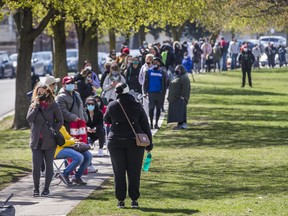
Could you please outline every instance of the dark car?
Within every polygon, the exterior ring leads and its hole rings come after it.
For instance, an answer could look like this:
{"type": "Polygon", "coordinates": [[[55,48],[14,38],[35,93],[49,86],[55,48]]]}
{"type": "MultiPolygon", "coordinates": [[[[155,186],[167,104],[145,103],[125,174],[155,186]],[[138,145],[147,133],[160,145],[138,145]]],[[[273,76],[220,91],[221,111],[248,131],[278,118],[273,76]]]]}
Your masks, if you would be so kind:
{"type": "Polygon", "coordinates": [[[9,77],[10,78],[14,78],[15,76],[15,72],[14,70],[12,61],[10,59],[7,51],[0,51],[0,77],[3,78],[9,77]]]}

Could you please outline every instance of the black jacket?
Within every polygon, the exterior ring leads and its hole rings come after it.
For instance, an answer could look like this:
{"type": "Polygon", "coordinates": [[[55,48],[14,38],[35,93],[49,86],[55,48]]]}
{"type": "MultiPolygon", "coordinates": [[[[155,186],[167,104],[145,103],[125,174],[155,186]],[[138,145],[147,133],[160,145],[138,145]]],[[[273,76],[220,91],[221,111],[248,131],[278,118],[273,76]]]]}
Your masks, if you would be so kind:
{"type": "MultiPolygon", "coordinates": [[[[119,101],[111,101],[108,105],[106,112],[104,116],[104,121],[112,125],[110,131],[108,135],[108,139],[112,140],[116,140],[135,139],[135,136],[118,102],[119,101]]],[[[134,97],[129,94],[120,94],[117,98],[120,102],[126,112],[133,127],[136,133],[146,133],[148,136],[151,142],[150,146],[146,147],[146,149],[150,150],[153,148],[151,131],[149,125],[148,119],[144,110],[141,104],[135,101],[134,97]]]]}
{"type": "Polygon", "coordinates": [[[88,116],[88,120],[86,124],[86,126],[92,128],[90,129],[96,128],[96,131],[100,130],[104,127],[103,120],[103,116],[102,112],[98,109],[98,106],[96,106],[94,110],[94,112],[93,119],[91,119],[90,115],[88,110],[86,110],[87,116],[88,116]]]}

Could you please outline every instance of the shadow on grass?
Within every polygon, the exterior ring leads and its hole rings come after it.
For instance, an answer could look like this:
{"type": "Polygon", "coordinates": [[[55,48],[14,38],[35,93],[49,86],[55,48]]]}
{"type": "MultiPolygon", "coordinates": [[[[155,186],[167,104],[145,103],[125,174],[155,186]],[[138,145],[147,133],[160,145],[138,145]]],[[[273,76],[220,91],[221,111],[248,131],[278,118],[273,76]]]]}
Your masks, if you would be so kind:
{"type": "Polygon", "coordinates": [[[144,212],[163,213],[167,214],[172,213],[176,213],[184,215],[190,215],[195,214],[201,212],[198,210],[184,209],[178,208],[180,209],[170,208],[163,209],[159,208],[141,208],[141,207],[138,209],[144,212]]]}
{"type": "Polygon", "coordinates": [[[276,93],[264,91],[258,91],[254,89],[256,88],[240,88],[239,86],[239,89],[233,88],[211,88],[200,88],[194,87],[196,88],[193,88],[192,94],[204,94],[213,95],[234,96],[241,95],[250,96],[248,95],[255,96],[264,96],[268,95],[275,96],[286,96],[287,94],[280,93],[276,93]]]}

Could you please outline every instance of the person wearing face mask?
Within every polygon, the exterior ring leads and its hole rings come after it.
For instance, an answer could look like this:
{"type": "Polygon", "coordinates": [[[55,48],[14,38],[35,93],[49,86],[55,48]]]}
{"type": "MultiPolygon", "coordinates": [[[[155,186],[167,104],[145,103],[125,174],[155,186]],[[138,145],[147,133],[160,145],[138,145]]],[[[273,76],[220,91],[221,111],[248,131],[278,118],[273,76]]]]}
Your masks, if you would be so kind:
{"type": "Polygon", "coordinates": [[[102,98],[104,98],[107,104],[108,103],[111,101],[112,101],[116,100],[116,96],[115,89],[116,85],[121,82],[121,83],[125,83],[125,79],[120,73],[117,63],[112,63],[108,77],[107,75],[103,83],[103,87],[102,98]]]}
{"type": "Polygon", "coordinates": [[[99,142],[98,156],[103,156],[103,148],[105,141],[105,133],[103,121],[103,114],[98,105],[94,97],[88,97],[86,100],[86,105],[87,109],[86,111],[88,118],[87,125],[88,139],[88,143],[93,147],[95,141],[98,140],[99,142]]]}
{"type": "Polygon", "coordinates": [[[87,116],[85,112],[84,113],[84,108],[82,100],[79,93],[75,90],[75,82],[73,78],[69,76],[67,76],[62,79],[62,86],[64,86],[60,89],[58,94],[56,98],[56,103],[59,105],[63,115],[64,119],[65,126],[68,132],[70,131],[70,123],[74,121],[82,120],[87,121],[87,116]]]}
{"type": "Polygon", "coordinates": [[[87,69],[83,69],[78,75],[76,83],[77,85],[77,90],[79,93],[81,97],[83,104],[85,104],[85,101],[87,97],[92,96],[95,94],[96,89],[94,89],[93,84],[92,75],[92,71],[87,69]]]}
{"type": "Polygon", "coordinates": [[[124,61],[124,63],[122,63],[120,70],[120,74],[126,78],[125,75],[127,72],[127,68],[131,66],[132,65],[132,61],[133,61],[132,55],[128,54],[130,55],[127,55],[124,61]]]}
{"type": "Polygon", "coordinates": [[[51,89],[46,85],[41,83],[35,87],[33,92],[31,105],[29,107],[26,118],[29,123],[30,123],[31,127],[30,146],[32,151],[32,155],[33,171],[32,170],[34,186],[33,196],[40,196],[40,172],[41,166],[44,159],[46,168],[44,189],[41,194],[41,196],[49,196],[50,192],[49,190],[50,184],[52,180],[53,174],[53,164],[54,154],[57,146],[55,141],[51,133],[49,126],[44,122],[48,121],[51,126],[56,130],[59,131],[64,122],[62,113],[58,105],[54,100],[54,95],[51,89]]]}
{"type": "Polygon", "coordinates": [[[239,57],[239,62],[241,66],[242,72],[242,86],[240,87],[245,87],[246,79],[246,73],[248,77],[248,82],[250,87],[252,87],[252,81],[251,72],[252,66],[255,60],[255,58],[253,54],[252,53],[251,49],[249,49],[246,43],[243,47],[243,49],[240,54],[239,57]]]}
{"type": "Polygon", "coordinates": [[[92,66],[90,62],[86,60],[87,61],[84,61],[83,65],[82,70],[85,69],[89,71],[91,71],[91,76],[92,80],[91,83],[92,85],[95,89],[100,88],[100,82],[98,77],[96,73],[92,70],[92,66]]]}
{"type": "Polygon", "coordinates": [[[187,129],[187,106],[190,96],[190,92],[191,88],[190,85],[190,80],[186,71],[183,65],[177,65],[175,68],[175,75],[176,75],[169,85],[168,99],[169,105],[168,110],[167,123],[176,122],[179,124],[172,129],[178,130],[183,129],[187,129]]]}
{"type": "Polygon", "coordinates": [[[161,108],[163,108],[164,98],[166,93],[167,83],[166,73],[164,71],[162,67],[161,69],[162,62],[160,58],[154,57],[153,60],[153,67],[148,69],[147,73],[146,74],[144,85],[144,91],[147,96],[148,94],[149,104],[148,103],[149,110],[150,126],[152,130],[153,128],[154,110],[156,107],[156,117],[154,127],[156,129],[160,129],[158,125],[158,121],[160,117],[161,112],[161,108]]]}
{"type": "Polygon", "coordinates": [[[57,96],[57,89],[58,91],[57,83],[61,82],[60,81],[60,78],[56,78],[53,76],[49,76],[45,78],[44,84],[46,84],[50,89],[51,87],[51,89],[55,96],[56,94],[57,96]]]}
{"type": "Polygon", "coordinates": [[[139,75],[141,67],[140,68],[139,59],[138,57],[134,57],[132,60],[132,63],[128,68],[125,75],[126,79],[126,82],[131,90],[133,90],[138,93],[141,94],[142,92],[142,88],[138,80],[139,75]]]}

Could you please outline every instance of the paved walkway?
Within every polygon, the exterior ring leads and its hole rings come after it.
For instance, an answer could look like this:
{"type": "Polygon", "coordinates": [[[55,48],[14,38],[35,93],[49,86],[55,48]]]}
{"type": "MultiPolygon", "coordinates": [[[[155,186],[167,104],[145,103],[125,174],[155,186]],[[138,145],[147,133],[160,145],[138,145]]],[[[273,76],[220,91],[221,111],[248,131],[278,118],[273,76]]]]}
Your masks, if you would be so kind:
{"type": "MultiPolygon", "coordinates": [[[[96,189],[101,186],[104,181],[113,176],[113,173],[110,158],[108,155],[103,157],[93,157],[92,162],[95,168],[99,170],[97,173],[88,173],[88,175],[83,175],[83,180],[88,182],[87,186],[76,186],[68,187],[62,183],[58,185],[55,185],[59,182],[58,178],[53,180],[50,188],[51,196],[47,197],[32,197],[33,187],[33,180],[31,174],[21,179],[17,182],[12,184],[0,192],[0,201],[3,202],[11,193],[15,194],[8,204],[14,205],[16,212],[16,216],[59,216],[66,215],[77,205],[88,196],[96,189]]],[[[164,118],[164,113],[162,113],[159,122],[159,126],[161,126],[164,118]]],[[[153,128],[152,133],[153,135],[158,131],[153,128]]],[[[44,179],[41,177],[41,183],[44,183],[44,179]]],[[[92,151],[93,155],[96,155],[96,151],[92,151]]],[[[164,105],[167,112],[167,104],[164,105]]]]}

